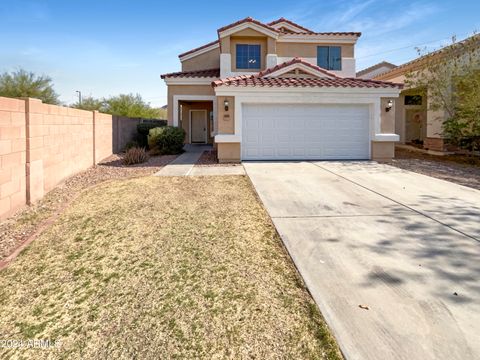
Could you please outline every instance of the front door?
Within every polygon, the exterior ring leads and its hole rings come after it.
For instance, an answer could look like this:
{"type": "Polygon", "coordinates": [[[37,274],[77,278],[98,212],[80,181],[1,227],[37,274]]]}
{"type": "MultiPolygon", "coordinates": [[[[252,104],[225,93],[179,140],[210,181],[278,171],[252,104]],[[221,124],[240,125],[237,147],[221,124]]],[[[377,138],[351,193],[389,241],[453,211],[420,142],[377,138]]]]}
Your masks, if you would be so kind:
{"type": "Polygon", "coordinates": [[[406,142],[422,142],[426,136],[426,115],[425,111],[413,109],[406,109],[406,134],[405,138],[406,142]]]}
{"type": "Polygon", "coordinates": [[[191,122],[190,126],[191,132],[191,143],[207,143],[207,110],[191,110],[190,116],[191,122]]]}

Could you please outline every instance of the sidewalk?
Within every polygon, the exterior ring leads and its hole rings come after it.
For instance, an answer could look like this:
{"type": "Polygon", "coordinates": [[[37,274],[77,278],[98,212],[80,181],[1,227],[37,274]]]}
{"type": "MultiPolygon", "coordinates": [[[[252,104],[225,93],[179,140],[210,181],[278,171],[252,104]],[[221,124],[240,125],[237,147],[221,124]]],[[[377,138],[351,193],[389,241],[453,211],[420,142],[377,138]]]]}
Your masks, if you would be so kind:
{"type": "Polygon", "coordinates": [[[245,175],[245,171],[242,165],[236,166],[211,166],[194,167],[204,151],[207,151],[213,148],[209,145],[185,145],[185,152],[163,168],[158,172],[153,175],[156,176],[209,176],[232,175],[245,175]]]}

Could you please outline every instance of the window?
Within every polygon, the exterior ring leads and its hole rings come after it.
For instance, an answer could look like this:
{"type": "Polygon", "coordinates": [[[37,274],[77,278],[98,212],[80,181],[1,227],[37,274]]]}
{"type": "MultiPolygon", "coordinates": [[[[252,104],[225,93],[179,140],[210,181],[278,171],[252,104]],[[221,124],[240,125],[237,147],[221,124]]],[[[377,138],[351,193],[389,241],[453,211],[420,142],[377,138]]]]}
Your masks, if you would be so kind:
{"type": "Polygon", "coordinates": [[[341,70],[341,46],[317,46],[317,65],[327,70],[341,70]]]}
{"type": "Polygon", "coordinates": [[[406,95],[404,104],[407,105],[422,105],[422,96],[420,95],[406,95]]]}
{"type": "Polygon", "coordinates": [[[236,69],[260,69],[261,65],[260,49],[260,45],[236,44],[236,69]]]}

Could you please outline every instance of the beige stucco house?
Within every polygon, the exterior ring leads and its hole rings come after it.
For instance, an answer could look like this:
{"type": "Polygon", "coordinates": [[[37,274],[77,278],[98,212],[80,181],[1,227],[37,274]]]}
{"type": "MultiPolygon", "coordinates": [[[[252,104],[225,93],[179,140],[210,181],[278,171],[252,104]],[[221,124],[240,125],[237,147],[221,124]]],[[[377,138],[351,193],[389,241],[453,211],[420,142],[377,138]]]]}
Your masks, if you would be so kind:
{"type": "MultiPolygon", "coordinates": [[[[405,84],[404,88],[395,102],[395,133],[400,136],[400,143],[415,143],[422,144],[425,149],[436,151],[444,151],[446,150],[442,127],[446,116],[446,112],[442,110],[434,110],[430,109],[427,88],[427,95],[420,95],[423,93],[410,88],[405,84]]],[[[401,65],[375,75],[372,79],[382,81],[387,81],[404,84],[406,81],[407,73],[414,77],[419,70],[426,68],[429,60],[442,57],[447,46],[440,49],[401,65]]],[[[462,41],[456,44],[448,46],[448,48],[455,46],[458,48],[460,56],[463,56],[462,46],[458,46],[467,41],[473,41],[480,46],[480,35],[477,34],[462,41]]]]}
{"type": "Polygon", "coordinates": [[[212,143],[217,147],[219,161],[265,160],[340,159],[388,159],[394,156],[394,143],[400,138],[395,133],[393,99],[398,97],[402,86],[395,83],[356,78],[355,45],[361,34],[356,32],[315,32],[283,18],[265,24],[250,17],[217,29],[217,40],[179,55],[182,71],[161,75],[168,87],[168,120],[170,125],[182,127],[186,132],[186,143],[212,143]]]}
{"type": "MultiPolygon", "coordinates": [[[[395,133],[399,135],[399,143],[404,144],[423,144],[424,149],[443,152],[445,148],[444,140],[442,134],[442,125],[446,115],[441,111],[433,111],[428,108],[428,99],[411,89],[405,86],[399,97],[395,102],[395,133]]],[[[408,73],[412,73],[423,67],[423,56],[414,60],[381,73],[374,76],[374,80],[389,81],[404,84],[408,73]]]]}

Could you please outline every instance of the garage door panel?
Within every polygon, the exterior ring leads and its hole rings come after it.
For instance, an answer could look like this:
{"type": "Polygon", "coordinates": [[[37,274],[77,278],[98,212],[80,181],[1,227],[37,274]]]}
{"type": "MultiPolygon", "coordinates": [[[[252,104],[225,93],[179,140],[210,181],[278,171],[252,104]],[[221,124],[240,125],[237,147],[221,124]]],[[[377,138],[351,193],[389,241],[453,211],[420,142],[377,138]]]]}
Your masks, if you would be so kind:
{"type": "Polygon", "coordinates": [[[243,120],[242,160],[263,160],[336,159],[367,159],[369,155],[369,110],[367,105],[334,105],[306,104],[247,104],[242,107],[243,120]]]}

